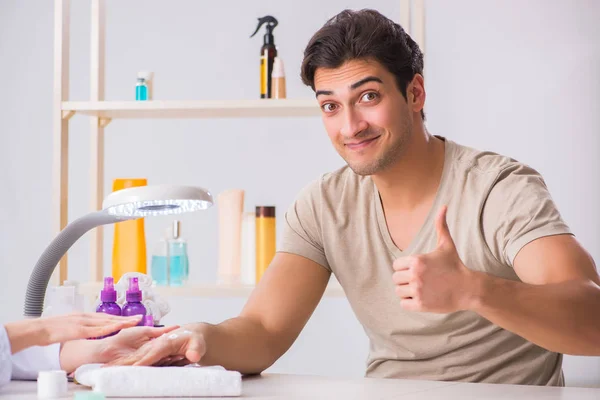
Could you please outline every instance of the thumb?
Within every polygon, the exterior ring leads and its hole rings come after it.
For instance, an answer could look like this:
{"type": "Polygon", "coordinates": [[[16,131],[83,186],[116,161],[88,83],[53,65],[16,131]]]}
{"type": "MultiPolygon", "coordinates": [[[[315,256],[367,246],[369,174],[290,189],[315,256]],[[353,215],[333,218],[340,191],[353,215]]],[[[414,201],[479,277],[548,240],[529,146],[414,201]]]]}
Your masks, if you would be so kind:
{"type": "Polygon", "coordinates": [[[437,240],[437,244],[438,248],[450,245],[454,246],[453,240],[450,234],[446,219],[447,213],[447,206],[445,205],[441,207],[441,208],[438,214],[436,222],[437,240]]]}
{"type": "Polygon", "coordinates": [[[195,363],[199,362],[204,355],[206,351],[206,347],[205,342],[203,337],[193,336],[188,343],[187,348],[185,352],[185,356],[191,363],[195,363]]]}

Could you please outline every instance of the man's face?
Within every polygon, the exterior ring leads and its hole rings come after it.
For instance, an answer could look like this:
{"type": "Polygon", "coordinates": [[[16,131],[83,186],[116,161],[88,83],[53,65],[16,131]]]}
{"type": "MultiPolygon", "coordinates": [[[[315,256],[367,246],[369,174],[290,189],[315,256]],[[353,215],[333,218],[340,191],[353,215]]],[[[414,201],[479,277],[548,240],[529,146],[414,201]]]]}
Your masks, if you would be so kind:
{"type": "Polygon", "coordinates": [[[386,68],[376,61],[364,60],[352,60],[335,69],[316,68],[314,82],[316,95],[322,110],[322,116],[326,130],[336,150],[354,172],[360,175],[370,175],[380,173],[401,158],[412,131],[412,116],[407,103],[396,84],[395,77],[386,68]]]}

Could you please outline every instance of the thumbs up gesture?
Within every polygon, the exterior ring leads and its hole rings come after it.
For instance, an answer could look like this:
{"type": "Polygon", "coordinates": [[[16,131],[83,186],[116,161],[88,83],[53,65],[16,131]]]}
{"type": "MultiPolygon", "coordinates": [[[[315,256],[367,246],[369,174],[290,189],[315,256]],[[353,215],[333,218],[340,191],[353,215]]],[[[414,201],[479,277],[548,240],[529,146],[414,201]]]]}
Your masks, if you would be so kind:
{"type": "Polygon", "coordinates": [[[401,300],[401,307],[407,310],[440,313],[447,313],[469,309],[474,287],[474,272],[465,267],[458,254],[446,222],[447,207],[443,205],[436,219],[437,241],[437,248],[432,253],[403,257],[395,260],[393,265],[394,271],[393,278],[396,293],[401,300]]]}

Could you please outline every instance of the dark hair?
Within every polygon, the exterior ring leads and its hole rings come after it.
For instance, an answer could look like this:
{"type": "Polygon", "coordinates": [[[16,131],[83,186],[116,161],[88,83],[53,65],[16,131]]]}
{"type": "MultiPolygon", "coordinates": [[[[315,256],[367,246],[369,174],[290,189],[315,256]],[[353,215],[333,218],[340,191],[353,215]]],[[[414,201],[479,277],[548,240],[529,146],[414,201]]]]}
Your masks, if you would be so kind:
{"type": "MultiPolygon", "coordinates": [[[[396,83],[403,96],[407,98],[407,87],[417,73],[423,75],[423,55],[417,44],[404,30],[400,25],[395,23],[375,10],[365,9],[358,11],[344,10],[326,22],[324,26],[315,33],[309,42],[304,52],[304,57],[301,68],[301,78],[304,83],[314,89],[314,76],[317,68],[337,68],[347,61],[357,59],[373,59],[381,64],[396,77],[396,83]]],[[[423,109],[420,116],[425,119],[423,109]]]]}

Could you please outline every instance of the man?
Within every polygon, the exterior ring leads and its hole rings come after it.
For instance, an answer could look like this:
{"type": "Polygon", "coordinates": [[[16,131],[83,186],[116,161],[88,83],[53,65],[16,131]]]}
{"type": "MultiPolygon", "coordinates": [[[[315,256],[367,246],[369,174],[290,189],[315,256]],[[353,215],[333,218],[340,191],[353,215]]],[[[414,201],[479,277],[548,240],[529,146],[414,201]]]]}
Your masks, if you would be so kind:
{"type": "Polygon", "coordinates": [[[286,214],[284,234],[276,256],[239,317],[214,325],[196,324],[185,327],[176,339],[159,339],[114,364],[149,364],[186,356],[186,361],[216,364],[245,373],[259,373],[275,362],[293,343],[321,299],[331,273],[336,275],[371,342],[366,375],[370,377],[401,378],[546,385],[564,385],[561,353],[600,355],[600,298],[599,279],[592,259],[574,238],[554,204],[541,176],[536,171],[510,158],[465,147],[426,132],[423,109],[426,96],[423,77],[423,56],[416,43],[397,25],[375,11],[344,11],[329,21],[313,36],[304,53],[302,80],[314,89],[322,111],[324,125],[331,141],[348,166],[326,175],[306,187],[286,214]]]}

